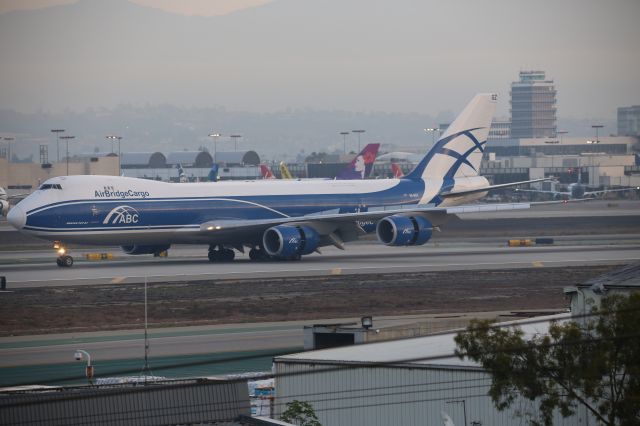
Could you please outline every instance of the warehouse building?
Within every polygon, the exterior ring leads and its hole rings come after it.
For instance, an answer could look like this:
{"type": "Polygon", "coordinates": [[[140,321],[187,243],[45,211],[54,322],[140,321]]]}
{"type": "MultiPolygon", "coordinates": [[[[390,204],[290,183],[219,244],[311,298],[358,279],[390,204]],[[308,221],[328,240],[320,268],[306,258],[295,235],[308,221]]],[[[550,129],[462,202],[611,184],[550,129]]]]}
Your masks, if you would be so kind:
{"type": "MultiPolygon", "coordinates": [[[[454,356],[456,330],[424,337],[324,349],[276,357],[274,362],[276,397],[275,410],[278,415],[286,403],[296,399],[311,403],[321,423],[328,425],[359,425],[366,426],[398,424],[407,425],[434,425],[443,424],[444,415],[450,417],[456,425],[502,425],[525,424],[527,419],[537,419],[537,407],[525,398],[519,398],[506,410],[498,412],[488,394],[491,378],[480,365],[472,361],[454,356]]],[[[640,264],[633,264],[588,281],[576,287],[569,287],[564,290],[570,301],[572,315],[580,316],[591,312],[605,294],[626,294],[640,290],[640,264]]],[[[568,318],[566,313],[504,323],[508,325],[520,326],[526,336],[547,333],[551,321],[568,318]]],[[[593,425],[598,424],[585,407],[579,406],[573,416],[564,418],[556,411],[553,424],[574,425],[593,425]]]]}
{"type": "MultiPolygon", "coordinates": [[[[431,425],[442,424],[443,412],[458,425],[511,425],[522,420],[521,416],[536,418],[537,414],[535,406],[522,397],[511,408],[501,412],[497,411],[488,395],[491,378],[478,364],[467,359],[461,360],[454,355],[454,332],[417,338],[328,349],[283,356],[274,359],[276,382],[276,414],[289,402],[295,399],[311,402],[321,423],[329,425],[431,425]]],[[[547,333],[549,321],[560,316],[547,316],[534,323],[528,322],[521,326],[525,334],[547,333]]],[[[584,425],[588,415],[581,407],[577,415],[564,420],[558,412],[553,424],[584,425]]]]}

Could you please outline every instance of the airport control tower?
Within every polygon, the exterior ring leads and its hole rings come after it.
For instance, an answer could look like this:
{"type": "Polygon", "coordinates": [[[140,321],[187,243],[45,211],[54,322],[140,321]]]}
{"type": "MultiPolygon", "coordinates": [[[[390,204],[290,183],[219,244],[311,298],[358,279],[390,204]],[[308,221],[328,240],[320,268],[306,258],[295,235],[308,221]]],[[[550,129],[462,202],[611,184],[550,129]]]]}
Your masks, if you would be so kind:
{"type": "Polygon", "coordinates": [[[556,91],[553,80],[547,80],[544,71],[520,71],[520,80],[511,84],[511,137],[518,138],[556,137],[556,91]]]}

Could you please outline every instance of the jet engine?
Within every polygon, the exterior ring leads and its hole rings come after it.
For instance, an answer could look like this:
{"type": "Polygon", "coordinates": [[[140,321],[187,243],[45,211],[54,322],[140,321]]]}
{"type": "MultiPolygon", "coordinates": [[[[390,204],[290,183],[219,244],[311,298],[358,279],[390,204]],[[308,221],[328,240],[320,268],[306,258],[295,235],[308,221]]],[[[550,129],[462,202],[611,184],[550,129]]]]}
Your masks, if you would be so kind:
{"type": "Polygon", "coordinates": [[[1,215],[6,217],[9,210],[9,205],[8,201],[4,200],[0,200],[0,213],[1,215]]]}
{"type": "Polygon", "coordinates": [[[169,249],[170,245],[139,245],[121,246],[122,250],[127,254],[133,255],[152,254],[158,254],[169,249]]]}
{"type": "Polygon", "coordinates": [[[426,219],[420,216],[393,215],[384,218],[379,221],[376,228],[376,232],[379,240],[384,244],[391,246],[402,246],[423,245],[432,237],[432,224],[426,219]]]}
{"type": "Polygon", "coordinates": [[[266,252],[271,256],[281,259],[293,259],[297,258],[301,255],[309,254],[316,250],[319,244],[320,235],[312,228],[307,226],[277,225],[266,230],[263,236],[263,245],[266,252]]]}

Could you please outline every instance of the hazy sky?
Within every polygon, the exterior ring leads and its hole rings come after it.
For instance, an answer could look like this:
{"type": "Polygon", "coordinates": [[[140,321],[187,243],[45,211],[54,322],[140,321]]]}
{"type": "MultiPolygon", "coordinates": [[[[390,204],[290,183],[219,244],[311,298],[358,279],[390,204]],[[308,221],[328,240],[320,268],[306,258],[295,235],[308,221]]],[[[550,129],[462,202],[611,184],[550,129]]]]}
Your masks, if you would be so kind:
{"type": "Polygon", "coordinates": [[[99,108],[123,105],[170,104],[181,106],[220,106],[235,110],[265,112],[296,108],[360,111],[417,112],[435,115],[442,111],[457,111],[478,91],[496,91],[500,97],[498,115],[509,115],[509,86],[522,69],[542,69],[556,82],[560,117],[614,118],[618,106],[640,104],[640,24],[640,0],[539,0],[535,2],[514,0],[434,0],[136,0],[132,3],[125,0],[5,0],[0,2],[0,56],[3,62],[0,77],[0,107],[22,111],[99,108]]]}
{"type": "MultiPolygon", "coordinates": [[[[211,16],[220,16],[231,12],[266,3],[273,0],[132,0],[132,2],[142,5],[158,8],[168,12],[177,13],[185,15],[211,16]]],[[[75,3],[79,0],[0,0],[0,13],[18,10],[31,10],[58,5],[75,3]]]]}

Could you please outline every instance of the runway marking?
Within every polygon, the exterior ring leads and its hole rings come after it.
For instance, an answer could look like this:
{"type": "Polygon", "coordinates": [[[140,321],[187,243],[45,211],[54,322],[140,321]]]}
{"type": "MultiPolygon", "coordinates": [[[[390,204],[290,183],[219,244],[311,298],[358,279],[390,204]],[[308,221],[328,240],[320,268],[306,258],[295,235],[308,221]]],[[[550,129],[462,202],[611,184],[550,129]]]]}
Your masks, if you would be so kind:
{"type": "Polygon", "coordinates": [[[331,269],[331,275],[341,275],[342,273],[342,268],[335,268],[331,269]]]}
{"type": "Polygon", "coordinates": [[[127,277],[123,276],[119,276],[121,277],[114,277],[111,281],[110,283],[113,284],[118,284],[123,282],[127,277]]]}
{"type": "Polygon", "coordinates": [[[534,267],[542,267],[544,266],[543,262],[539,261],[536,261],[532,262],[532,264],[534,267]]]}

